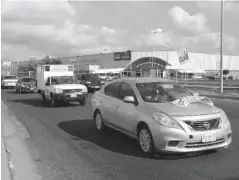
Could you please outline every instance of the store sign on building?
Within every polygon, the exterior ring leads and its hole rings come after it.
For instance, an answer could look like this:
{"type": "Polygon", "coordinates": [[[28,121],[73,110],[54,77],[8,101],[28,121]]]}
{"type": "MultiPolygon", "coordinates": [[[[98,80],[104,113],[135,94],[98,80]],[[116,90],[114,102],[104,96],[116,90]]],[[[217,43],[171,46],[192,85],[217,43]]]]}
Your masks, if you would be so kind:
{"type": "Polygon", "coordinates": [[[187,47],[185,47],[178,49],[177,52],[179,59],[180,64],[184,64],[189,61],[189,56],[187,51],[187,47]]]}
{"type": "Polygon", "coordinates": [[[131,60],[131,51],[127,51],[125,52],[118,52],[114,53],[114,61],[130,60],[131,60]]]}

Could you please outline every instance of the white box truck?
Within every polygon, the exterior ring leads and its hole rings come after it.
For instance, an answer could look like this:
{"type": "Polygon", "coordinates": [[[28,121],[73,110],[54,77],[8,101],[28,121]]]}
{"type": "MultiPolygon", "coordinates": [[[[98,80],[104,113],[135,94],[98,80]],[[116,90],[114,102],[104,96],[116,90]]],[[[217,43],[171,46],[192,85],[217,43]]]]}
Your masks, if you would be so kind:
{"type": "Polygon", "coordinates": [[[86,86],[81,84],[78,80],[74,75],[74,69],[73,65],[42,65],[37,67],[37,73],[36,75],[38,92],[42,97],[42,101],[45,102],[50,101],[52,106],[58,106],[64,103],[73,102],[78,102],[82,105],[86,105],[86,100],[88,97],[88,90],[86,86]]]}

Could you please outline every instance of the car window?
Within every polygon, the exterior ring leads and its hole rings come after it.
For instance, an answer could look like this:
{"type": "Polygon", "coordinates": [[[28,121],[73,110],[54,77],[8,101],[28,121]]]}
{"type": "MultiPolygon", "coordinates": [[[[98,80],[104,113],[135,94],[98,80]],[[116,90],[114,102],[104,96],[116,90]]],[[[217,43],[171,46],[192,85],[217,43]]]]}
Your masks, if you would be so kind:
{"type": "Polygon", "coordinates": [[[133,89],[130,84],[126,83],[122,83],[120,90],[120,94],[119,99],[123,100],[125,96],[131,96],[135,97],[135,94],[133,89]]]}
{"type": "Polygon", "coordinates": [[[105,94],[112,97],[117,98],[119,97],[119,92],[121,84],[121,82],[114,82],[116,83],[109,84],[109,85],[105,87],[105,94]]]}
{"type": "Polygon", "coordinates": [[[174,85],[176,84],[166,83],[155,82],[151,82],[149,83],[137,83],[136,86],[143,100],[147,102],[161,103],[170,102],[180,98],[188,96],[192,96],[192,94],[184,88],[180,86],[174,85]]]}
{"type": "Polygon", "coordinates": [[[35,82],[35,79],[31,78],[24,78],[20,81],[23,82],[35,82]]]}

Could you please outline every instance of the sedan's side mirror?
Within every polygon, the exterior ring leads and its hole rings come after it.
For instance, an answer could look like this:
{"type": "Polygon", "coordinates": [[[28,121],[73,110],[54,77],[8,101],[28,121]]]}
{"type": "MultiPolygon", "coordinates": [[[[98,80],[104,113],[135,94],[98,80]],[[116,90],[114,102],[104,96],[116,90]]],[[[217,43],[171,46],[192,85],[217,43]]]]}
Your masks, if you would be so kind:
{"type": "Polygon", "coordinates": [[[45,84],[46,86],[50,86],[50,82],[46,82],[45,84]]]}
{"type": "Polygon", "coordinates": [[[137,104],[137,102],[133,96],[125,96],[124,98],[124,102],[127,103],[137,104]]]}

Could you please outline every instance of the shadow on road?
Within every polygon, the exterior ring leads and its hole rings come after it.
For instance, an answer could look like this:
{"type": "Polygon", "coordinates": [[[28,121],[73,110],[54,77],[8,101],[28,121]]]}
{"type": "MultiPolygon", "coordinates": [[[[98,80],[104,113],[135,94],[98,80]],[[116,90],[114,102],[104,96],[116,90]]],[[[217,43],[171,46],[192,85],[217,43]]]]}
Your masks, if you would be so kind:
{"type": "MultiPolygon", "coordinates": [[[[65,121],[58,124],[59,128],[66,132],[67,133],[75,137],[71,139],[76,140],[84,140],[95,144],[99,146],[108,150],[122,154],[129,155],[137,157],[146,157],[145,155],[140,149],[139,145],[138,145],[136,140],[130,138],[116,131],[109,129],[110,128],[105,129],[105,132],[100,133],[96,131],[95,127],[92,120],[88,119],[84,119],[86,120],[79,120],[65,121]]],[[[173,160],[185,158],[205,155],[214,153],[216,151],[212,151],[208,152],[201,153],[181,154],[175,154],[171,155],[165,154],[160,154],[156,155],[153,159],[173,160]]]]}

